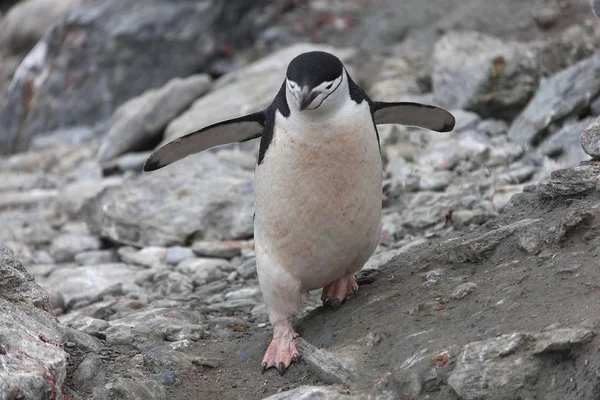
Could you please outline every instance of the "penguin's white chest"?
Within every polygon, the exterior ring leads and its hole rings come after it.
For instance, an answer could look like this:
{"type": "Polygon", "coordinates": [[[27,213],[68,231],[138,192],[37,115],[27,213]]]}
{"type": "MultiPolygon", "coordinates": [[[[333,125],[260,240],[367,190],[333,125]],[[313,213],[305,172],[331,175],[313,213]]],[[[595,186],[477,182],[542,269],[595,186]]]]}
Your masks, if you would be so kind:
{"type": "Polygon", "coordinates": [[[361,268],[373,252],[380,239],[382,196],[382,164],[375,130],[367,103],[346,107],[334,120],[309,123],[290,123],[278,114],[276,119],[274,136],[262,163],[257,168],[255,176],[255,237],[259,267],[282,268],[300,282],[303,290],[317,289],[338,278],[346,272],[353,272],[361,268]]]}

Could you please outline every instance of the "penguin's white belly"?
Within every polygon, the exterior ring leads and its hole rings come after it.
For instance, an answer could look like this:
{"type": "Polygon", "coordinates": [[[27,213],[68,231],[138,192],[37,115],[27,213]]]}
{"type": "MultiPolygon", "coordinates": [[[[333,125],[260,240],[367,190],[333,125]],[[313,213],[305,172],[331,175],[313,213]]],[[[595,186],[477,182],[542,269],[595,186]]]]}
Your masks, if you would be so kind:
{"type": "Polygon", "coordinates": [[[269,268],[283,268],[300,284],[303,291],[320,288],[346,273],[359,270],[369,258],[379,242],[381,225],[382,189],[382,164],[375,129],[365,102],[352,111],[359,114],[330,126],[322,125],[310,132],[292,131],[294,124],[286,129],[278,128],[262,163],[257,168],[255,178],[256,201],[255,234],[258,262],[264,276],[269,268]]]}

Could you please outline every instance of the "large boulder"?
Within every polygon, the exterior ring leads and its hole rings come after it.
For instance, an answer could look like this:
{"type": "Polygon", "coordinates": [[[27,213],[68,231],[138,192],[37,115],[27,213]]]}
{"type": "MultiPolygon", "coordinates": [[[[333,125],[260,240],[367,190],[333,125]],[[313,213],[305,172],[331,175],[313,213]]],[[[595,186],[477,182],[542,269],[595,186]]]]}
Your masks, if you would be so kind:
{"type": "Polygon", "coordinates": [[[48,294],[34,282],[34,278],[8,248],[0,243],[0,359],[2,367],[0,371],[0,399],[26,398],[30,399],[61,398],[61,387],[66,378],[67,354],[62,348],[63,338],[57,327],[56,319],[51,311],[48,294]]]}
{"type": "Polygon", "coordinates": [[[538,144],[548,132],[548,128],[551,124],[560,122],[571,116],[576,116],[584,111],[589,107],[590,101],[600,93],[600,53],[582,61],[542,81],[540,87],[535,96],[513,123],[508,133],[509,138],[516,142],[524,144],[538,144]]]}
{"type": "Polygon", "coordinates": [[[450,32],[440,39],[435,46],[433,58],[434,63],[433,84],[435,102],[443,107],[450,108],[459,108],[474,111],[484,117],[490,116],[510,119],[518,114],[535,92],[539,78],[538,65],[534,53],[524,45],[516,42],[504,42],[494,37],[476,32],[450,32]]]}
{"type": "Polygon", "coordinates": [[[60,23],[56,24],[36,46],[16,71],[6,99],[6,105],[0,112],[0,154],[26,149],[34,135],[82,125],[102,127],[119,105],[151,88],[159,87],[174,77],[185,77],[206,69],[217,59],[222,44],[233,44],[237,49],[251,44],[257,30],[256,18],[251,18],[266,2],[255,2],[250,0],[202,1],[138,0],[84,0],[60,23]],[[231,30],[226,21],[239,21],[231,30]]]}
{"type": "Polygon", "coordinates": [[[83,213],[87,215],[87,222],[91,232],[117,242],[142,247],[151,245],[162,246],[189,244],[195,239],[237,239],[251,237],[253,230],[253,173],[223,162],[214,153],[206,152],[185,159],[155,172],[145,174],[120,186],[106,189],[96,198],[85,205],[83,213]]]}

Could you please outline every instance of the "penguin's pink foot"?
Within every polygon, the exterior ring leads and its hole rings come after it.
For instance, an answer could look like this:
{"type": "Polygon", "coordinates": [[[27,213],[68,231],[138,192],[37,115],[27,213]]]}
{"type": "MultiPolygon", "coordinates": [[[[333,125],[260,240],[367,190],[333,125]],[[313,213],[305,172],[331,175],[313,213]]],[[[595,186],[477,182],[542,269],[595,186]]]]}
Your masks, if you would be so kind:
{"type": "Polygon", "coordinates": [[[287,368],[290,366],[293,361],[297,361],[300,357],[296,347],[296,339],[299,335],[293,329],[291,322],[288,319],[275,324],[273,338],[268,348],[267,349],[262,362],[262,373],[272,367],[276,367],[282,377],[287,368]]]}
{"type": "Polygon", "coordinates": [[[349,273],[323,287],[323,292],[321,298],[324,307],[330,307],[337,310],[341,305],[347,296],[353,294],[358,296],[358,286],[352,273],[349,273]]]}

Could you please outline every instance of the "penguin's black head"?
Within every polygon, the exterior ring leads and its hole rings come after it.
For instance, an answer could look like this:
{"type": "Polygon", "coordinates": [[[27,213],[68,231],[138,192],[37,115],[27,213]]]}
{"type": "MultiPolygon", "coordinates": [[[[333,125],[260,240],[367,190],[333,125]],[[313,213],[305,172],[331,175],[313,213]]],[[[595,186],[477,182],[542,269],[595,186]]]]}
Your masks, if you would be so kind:
{"type": "MultiPolygon", "coordinates": [[[[337,90],[343,81],[344,69],[342,62],[336,57],[330,53],[319,51],[314,51],[301,54],[292,60],[288,67],[286,77],[286,82],[288,93],[292,95],[296,102],[300,111],[307,110],[313,110],[320,107],[324,100],[337,90]]],[[[288,104],[290,99],[288,95],[288,104]]]]}

